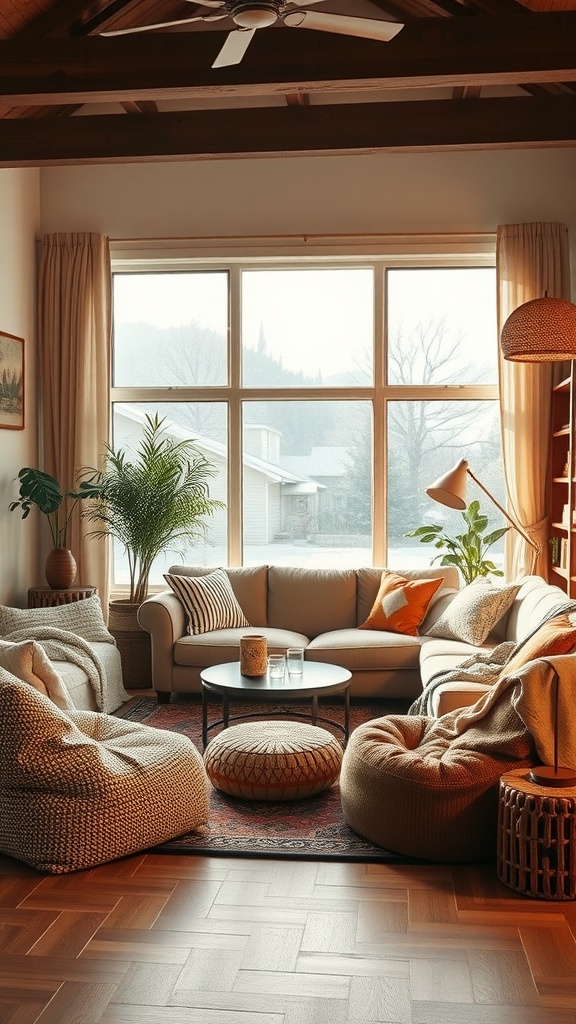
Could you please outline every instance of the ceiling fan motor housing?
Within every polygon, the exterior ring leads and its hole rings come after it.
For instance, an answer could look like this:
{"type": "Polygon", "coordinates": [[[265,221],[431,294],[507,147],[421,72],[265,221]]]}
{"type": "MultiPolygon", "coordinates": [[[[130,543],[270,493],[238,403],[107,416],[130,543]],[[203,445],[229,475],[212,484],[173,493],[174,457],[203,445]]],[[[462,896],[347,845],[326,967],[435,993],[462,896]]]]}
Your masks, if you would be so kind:
{"type": "Polygon", "coordinates": [[[284,7],[284,3],[279,0],[258,0],[258,2],[250,2],[250,0],[240,0],[240,2],[231,4],[229,9],[231,18],[241,28],[253,29],[269,27],[277,21],[284,7]]]}

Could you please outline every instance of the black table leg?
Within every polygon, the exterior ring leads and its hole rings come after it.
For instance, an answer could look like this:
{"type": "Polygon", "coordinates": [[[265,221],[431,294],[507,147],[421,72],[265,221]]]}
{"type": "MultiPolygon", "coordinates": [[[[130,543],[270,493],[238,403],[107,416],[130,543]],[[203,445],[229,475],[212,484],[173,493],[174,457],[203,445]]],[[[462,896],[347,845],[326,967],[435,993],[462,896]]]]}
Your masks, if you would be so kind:
{"type": "Polygon", "coordinates": [[[207,744],[208,722],[207,723],[208,708],[208,704],[205,687],[202,687],[202,738],[203,748],[205,748],[207,744]]]}

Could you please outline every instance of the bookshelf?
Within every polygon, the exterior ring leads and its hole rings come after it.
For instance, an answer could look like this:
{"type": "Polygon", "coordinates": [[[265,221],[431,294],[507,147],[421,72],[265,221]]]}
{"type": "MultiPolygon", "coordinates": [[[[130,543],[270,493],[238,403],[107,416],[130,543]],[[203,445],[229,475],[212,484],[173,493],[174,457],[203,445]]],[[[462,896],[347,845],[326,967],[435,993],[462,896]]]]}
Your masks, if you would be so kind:
{"type": "Polygon", "coordinates": [[[550,503],[549,562],[549,580],[563,589],[570,598],[576,596],[576,469],[574,459],[573,442],[575,422],[574,416],[575,380],[574,363],[571,363],[571,374],[554,387],[552,392],[551,421],[552,425],[549,490],[550,503]]]}

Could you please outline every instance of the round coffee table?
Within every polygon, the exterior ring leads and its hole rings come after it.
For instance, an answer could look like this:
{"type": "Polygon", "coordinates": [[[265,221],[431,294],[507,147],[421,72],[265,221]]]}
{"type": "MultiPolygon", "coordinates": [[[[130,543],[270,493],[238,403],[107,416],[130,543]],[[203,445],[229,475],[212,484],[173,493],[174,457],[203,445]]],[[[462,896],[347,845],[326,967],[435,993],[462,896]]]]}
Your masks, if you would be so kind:
{"type": "Polygon", "coordinates": [[[305,661],[302,676],[294,678],[286,672],[284,678],[250,677],[241,675],[239,662],[220,664],[203,669],[200,674],[202,683],[202,740],[205,748],[209,731],[220,725],[226,728],[232,720],[237,721],[241,719],[263,717],[258,713],[233,716],[229,712],[229,698],[252,700],[280,705],[283,701],[298,699],[311,700],[311,711],[309,716],[290,712],[291,717],[310,719],[313,726],[320,721],[333,726],[342,732],[346,743],[349,734],[350,692],[351,671],[337,665],[305,661]],[[344,694],[344,724],[318,716],[318,697],[344,694]],[[210,694],[219,695],[222,701],[222,718],[208,724],[208,698],[210,694]]]}

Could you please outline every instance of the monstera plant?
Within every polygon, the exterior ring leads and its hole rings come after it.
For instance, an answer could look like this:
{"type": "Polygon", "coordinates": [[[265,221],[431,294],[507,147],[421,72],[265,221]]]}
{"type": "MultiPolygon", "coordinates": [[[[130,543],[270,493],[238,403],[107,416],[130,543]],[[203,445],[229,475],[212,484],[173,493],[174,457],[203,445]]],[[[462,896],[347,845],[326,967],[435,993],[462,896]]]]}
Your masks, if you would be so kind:
{"type": "Polygon", "coordinates": [[[441,552],[432,559],[430,564],[437,562],[442,566],[455,566],[459,569],[466,585],[481,576],[504,576],[503,571],[499,569],[492,560],[486,557],[488,550],[505,535],[510,527],[505,527],[486,533],[489,523],[488,517],[480,512],[480,501],[473,501],[461,514],[465,527],[463,532],[452,537],[447,535],[442,525],[430,525],[422,526],[404,536],[409,537],[418,537],[421,543],[432,543],[441,552]]]}
{"type": "Polygon", "coordinates": [[[18,479],[20,483],[19,498],[10,503],[9,507],[11,511],[22,509],[22,519],[26,519],[35,505],[46,517],[52,540],[53,547],[47,558],[45,571],[48,584],[55,589],[69,589],[73,584],[76,574],[76,564],[72,554],[68,547],[68,532],[73,512],[78,502],[87,496],[85,485],[81,484],[78,491],[62,492],[60,485],[56,478],[36,468],[24,467],[18,472],[18,479]]]}

